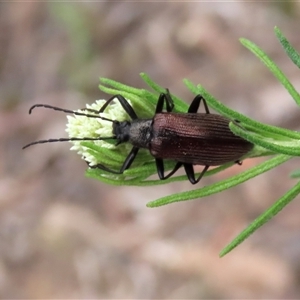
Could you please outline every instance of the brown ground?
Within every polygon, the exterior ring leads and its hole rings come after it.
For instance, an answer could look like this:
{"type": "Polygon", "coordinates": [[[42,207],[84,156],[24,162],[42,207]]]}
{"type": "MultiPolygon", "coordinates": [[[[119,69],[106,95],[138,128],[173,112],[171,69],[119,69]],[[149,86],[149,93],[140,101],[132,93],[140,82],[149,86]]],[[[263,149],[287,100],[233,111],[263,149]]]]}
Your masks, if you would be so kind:
{"type": "MultiPolygon", "coordinates": [[[[98,77],[108,77],[136,87],[145,87],[139,76],[139,72],[147,72],[153,79],[188,101],[193,97],[182,83],[182,78],[188,78],[196,83],[200,83],[225,104],[260,121],[299,130],[299,111],[289,95],[264,66],[238,42],[238,38],[245,37],[260,45],[280,66],[296,86],[300,86],[299,71],[286,57],[273,33],[273,27],[277,24],[299,51],[300,3],[256,3],[236,2],[187,3],[115,2],[94,3],[0,3],[0,140],[0,298],[257,298],[300,298],[300,292],[300,206],[299,197],[275,218],[229,255],[220,259],[217,254],[232,238],[290,188],[296,182],[287,176],[297,165],[295,160],[233,189],[208,198],[151,209],[144,207],[147,202],[172,193],[191,189],[189,181],[152,188],[112,187],[84,177],[85,163],[74,153],[69,151],[70,144],[56,144],[40,145],[22,152],[21,147],[32,140],[65,136],[65,115],[41,109],[30,116],[26,112],[34,103],[45,103],[75,109],[107,96],[98,91],[98,77]]],[[[199,187],[220,180],[257,164],[264,159],[245,161],[242,167],[236,166],[225,172],[200,182],[199,187]]]]}

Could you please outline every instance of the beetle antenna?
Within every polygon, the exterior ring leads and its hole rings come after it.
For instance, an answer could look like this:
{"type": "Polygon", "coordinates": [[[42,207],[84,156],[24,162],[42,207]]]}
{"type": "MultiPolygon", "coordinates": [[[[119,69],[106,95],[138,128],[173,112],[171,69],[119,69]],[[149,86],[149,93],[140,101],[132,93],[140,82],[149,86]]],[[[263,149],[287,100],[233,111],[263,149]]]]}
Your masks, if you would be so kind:
{"type": "Polygon", "coordinates": [[[28,144],[21,148],[23,149],[27,148],[33,145],[47,143],[57,142],[74,141],[97,141],[101,140],[116,139],[116,138],[114,135],[113,137],[109,137],[91,138],[87,137],[81,138],[71,137],[73,138],[62,138],[56,139],[40,140],[33,142],[32,142],[28,144]]]}
{"type": "MultiPolygon", "coordinates": [[[[34,108],[35,109],[37,107],[41,107],[55,110],[76,115],[89,117],[90,118],[99,118],[103,120],[111,122],[115,122],[114,120],[108,119],[104,117],[98,116],[100,115],[96,115],[85,113],[83,113],[71,110],[61,108],[49,105],[43,104],[34,104],[29,110],[29,114],[31,114],[34,108]]],[[[99,113],[97,110],[87,109],[84,108],[83,110],[91,111],[92,112],[99,113]]]]}

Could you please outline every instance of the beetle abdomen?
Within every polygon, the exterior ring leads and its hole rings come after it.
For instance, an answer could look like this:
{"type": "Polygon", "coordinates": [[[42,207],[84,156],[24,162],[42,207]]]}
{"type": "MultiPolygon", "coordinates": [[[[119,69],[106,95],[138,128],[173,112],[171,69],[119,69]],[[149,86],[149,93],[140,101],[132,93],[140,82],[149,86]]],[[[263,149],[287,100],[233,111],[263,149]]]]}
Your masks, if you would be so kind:
{"type": "Polygon", "coordinates": [[[153,122],[152,132],[153,136],[150,145],[150,152],[154,157],[164,159],[172,159],[184,163],[189,163],[195,165],[221,165],[225,163],[238,160],[244,155],[252,149],[253,145],[240,137],[233,134],[229,128],[229,124],[230,120],[222,116],[214,114],[192,113],[160,113],[155,115],[153,122]]]}

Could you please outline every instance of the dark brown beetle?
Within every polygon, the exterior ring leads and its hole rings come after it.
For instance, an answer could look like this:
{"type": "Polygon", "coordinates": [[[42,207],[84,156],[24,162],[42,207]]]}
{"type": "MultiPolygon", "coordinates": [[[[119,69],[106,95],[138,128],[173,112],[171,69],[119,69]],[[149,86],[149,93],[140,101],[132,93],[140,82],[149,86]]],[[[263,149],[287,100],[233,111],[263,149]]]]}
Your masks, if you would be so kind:
{"type": "Polygon", "coordinates": [[[36,107],[44,107],[77,115],[101,119],[112,122],[112,137],[87,138],[67,138],[42,140],[31,143],[23,147],[23,149],[35,144],[52,142],[67,141],[99,140],[116,139],[116,145],[126,142],[132,143],[133,147],[119,171],[112,170],[101,164],[89,167],[94,168],[99,168],[108,172],[116,174],[121,174],[130,167],[136,156],[140,148],[144,148],[148,149],[155,159],[159,178],[162,180],[169,178],[182,166],[184,167],[187,177],[192,184],[198,183],[210,166],[216,166],[231,162],[235,162],[239,163],[240,159],[253,148],[253,144],[232,133],[229,127],[231,120],[216,114],[210,114],[208,107],[205,100],[201,95],[197,95],[192,102],[187,113],[173,113],[174,104],[168,89],[167,92],[160,94],[157,104],[155,114],[152,119],[139,119],[131,106],[123,96],[119,95],[113,96],[103,105],[99,111],[95,110],[87,109],[88,111],[98,114],[81,113],[47,105],[39,104],[35,105],[30,109],[29,113],[36,107]],[[105,109],[116,97],[126,112],[131,117],[132,121],[120,121],[107,119],[99,116],[105,109]],[[165,175],[163,159],[170,159],[177,162],[174,168],[169,174],[165,175]],[[201,165],[205,166],[198,178],[195,178],[194,165],[201,165]],[[197,113],[202,99],[206,113],[197,113]],[[166,106],[166,112],[163,112],[164,103],[166,106]]]}

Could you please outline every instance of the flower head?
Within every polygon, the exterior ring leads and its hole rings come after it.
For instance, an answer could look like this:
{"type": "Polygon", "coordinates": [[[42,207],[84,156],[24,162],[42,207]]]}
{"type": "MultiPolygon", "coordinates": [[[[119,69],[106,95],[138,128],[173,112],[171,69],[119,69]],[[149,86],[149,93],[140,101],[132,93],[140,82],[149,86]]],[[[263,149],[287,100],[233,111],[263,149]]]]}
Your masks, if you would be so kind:
{"type": "MultiPolygon", "coordinates": [[[[103,113],[99,113],[99,118],[94,118],[86,116],[79,116],[77,115],[67,116],[68,120],[66,131],[71,139],[72,137],[81,138],[99,138],[99,140],[93,141],[94,144],[101,147],[109,149],[115,149],[118,151],[124,151],[128,152],[131,146],[127,144],[122,144],[117,147],[109,141],[105,140],[101,140],[101,138],[112,137],[113,141],[112,122],[101,119],[103,117],[112,120],[112,121],[117,120],[119,121],[130,120],[130,118],[121,105],[118,100],[108,105],[108,106],[103,113]]],[[[89,148],[82,145],[82,141],[71,141],[72,145],[71,150],[76,150],[89,165],[95,165],[99,163],[96,157],[89,152],[89,148]]],[[[82,109],[76,112],[98,115],[97,114],[89,110],[99,111],[106,102],[106,100],[96,100],[96,102],[90,105],[85,105],[88,110],[82,109]]]]}

